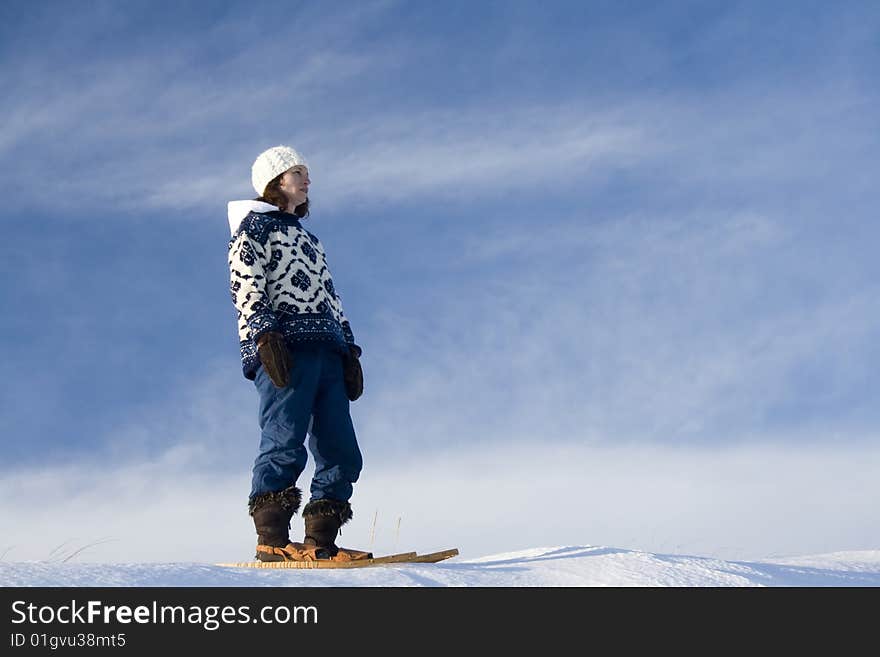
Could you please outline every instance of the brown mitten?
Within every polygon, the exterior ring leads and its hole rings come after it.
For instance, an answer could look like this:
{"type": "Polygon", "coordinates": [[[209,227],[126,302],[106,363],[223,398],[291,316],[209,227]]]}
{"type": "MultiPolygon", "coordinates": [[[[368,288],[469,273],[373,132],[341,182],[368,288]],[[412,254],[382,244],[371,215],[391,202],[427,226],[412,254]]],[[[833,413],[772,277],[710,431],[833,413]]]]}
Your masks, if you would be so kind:
{"type": "Polygon", "coordinates": [[[283,388],[288,385],[292,366],[292,360],[289,349],[282,334],[278,332],[268,332],[259,337],[257,344],[259,357],[266,373],[277,388],[283,388]]]}
{"type": "Polygon", "coordinates": [[[344,369],[344,380],[348,399],[351,401],[357,400],[363,393],[363,373],[356,350],[349,348],[349,355],[346,359],[344,369]]]}

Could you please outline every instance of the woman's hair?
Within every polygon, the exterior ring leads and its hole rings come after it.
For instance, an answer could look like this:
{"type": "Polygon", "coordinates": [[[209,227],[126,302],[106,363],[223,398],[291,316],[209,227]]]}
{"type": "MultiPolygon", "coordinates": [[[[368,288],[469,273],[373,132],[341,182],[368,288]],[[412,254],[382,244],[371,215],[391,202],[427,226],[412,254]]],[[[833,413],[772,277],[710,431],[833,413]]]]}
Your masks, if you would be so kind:
{"type": "MultiPolygon", "coordinates": [[[[288,212],[287,205],[287,198],[280,188],[281,179],[284,174],[282,173],[271,180],[267,185],[263,195],[253,200],[269,203],[278,207],[283,211],[288,212]]],[[[307,198],[304,202],[293,209],[292,213],[299,218],[304,218],[308,216],[309,212],[309,199],[307,198]]]]}

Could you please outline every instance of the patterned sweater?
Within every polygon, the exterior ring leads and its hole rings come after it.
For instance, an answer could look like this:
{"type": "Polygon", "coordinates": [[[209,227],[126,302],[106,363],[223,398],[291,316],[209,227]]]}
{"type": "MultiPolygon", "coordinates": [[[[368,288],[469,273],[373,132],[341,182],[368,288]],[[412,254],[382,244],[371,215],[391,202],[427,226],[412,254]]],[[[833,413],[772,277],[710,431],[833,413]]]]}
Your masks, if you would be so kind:
{"type": "Polygon", "coordinates": [[[351,347],[360,356],[361,348],[355,344],[351,327],[344,314],[340,297],[335,289],[322,245],[316,236],[304,229],[296,216],[281,211],[273,205],[255,201],[235,201],[229,203],[229,220],[232,237],[227,248],[232,300],[236,308],[243,374],[252,381],[260,364],[256,342],[261,335],[270,331],[282,332],[288,344],[309,341],[326,341],[346,355],[351,347]]]}

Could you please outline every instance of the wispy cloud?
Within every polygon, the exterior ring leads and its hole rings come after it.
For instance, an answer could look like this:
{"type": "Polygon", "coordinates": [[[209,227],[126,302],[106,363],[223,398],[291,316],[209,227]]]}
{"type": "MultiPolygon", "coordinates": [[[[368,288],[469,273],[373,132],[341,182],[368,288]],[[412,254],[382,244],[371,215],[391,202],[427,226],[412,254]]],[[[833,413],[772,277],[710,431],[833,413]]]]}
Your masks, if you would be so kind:
{"type": "MultiPolygon", "coordinates": [[[[111,25],[117,34],[147,29],[135,24],[144,9],[104,7],[81,23],[75,16],[67,24],[70,30],[34,53],[22,42],[17,67],[3,66],[8,91],[0,107],[5,128],[0,139],[0,157],[18,163],[7,182],[10,193],[35,196],[48,160],[58,175],[55,184],[75,208],[89,209],[111,203],[118,208],[168,207],[168,203],[149,200],[172,189],[200,200],[200,178],[212,178],[215,192],[227,183],[221,177],[235,164],[254,158],[254,149],[307,134],[306,125],[335,94],[342,93],[366,71],[375,68],[394,70],[397,52],[357,48],[355,33],[394,3],[370,1],[337,13],[299,6],[276,6],[272,11],[289,11],[290,37],[285,41],[284,29],[267,39],[265,17],[249,12],[201,25],[197,37],[187,33],[163,35],[164,47],[143,47],[141,38],[118,50],[115,57],[101,56],[89,49],[90,37],[98,37],[111,25]],[[33,79],[52,79],[50,85],[34,85],[33,79]]],[[[180,206],[180,195],[170,204],[180,206]]]]}
{"type": "MultiPolygon", "coordinates": [[[[502,450],[473,446],[438,452],[429,457],[400,458],[370,462],[352,500],[356,517],[343,531],[342,544],[384,551],[458,547],[467,558],[537,546],[593,545],[738,558],[878,548],[880,541],[872,502],[880,492],[875,474],[880,462],[879,451],[807,446],[756,446],[705,450],[630,446],[591,448],[540,440],[529,446],[518,445],[502,450]]],[[[245,506],[248,483],[246,476],[204,472],[195,456],[168,453],[138,464],[118,464],[110,470],[95,463],[20,472],[0,476],[0,547],[7,561],[68,558],[74,561],[241,561],[251,557],[256,536],[245,506]]],[[[292,536],[301,538],[300,519],[294,518],[292,536]]],[[[307,486],[308,474],[298,483],[307,486]]]]}
{"type": "Polygon", "coordinates": [[[348,126],[344,138],[329,140],[329,147],[317,149],[316,157],[327,163],[327,183],[320,188],[331,208],[368,199],[373,203],[429,196],[445,201],[510,191],[518,203],[536,202],[547,193],[547,183],[552,180],[571,181],[587,177],[593,168],[626,165],[639,160],[650,146],[640,126],[627,124],[614,117],[579,108],[564,108],[538,104],[522,108],[502,108],[485,105],[454,111],[426,111],[414,116],[392,116],[379,121],[372,119],[348,126]]]}
{"type": "Polygon", "coordinates": [[[370,401],[361,413],[378,434],[406,443],[497,441],[527,432],[577,441],[761,441],[783,432],[802,441],[827,431],[859,433],[872,425],[864,403],[872,397],[868,362],[852,358],[880,332],[880,315],[874,311],[877,287],[865,281],[844,287],[805,257],[813,240],[790,228],[783,217],[718,212],[713,214],[615,217],[613,221],[546,218],[548,228],[507,223],[487,235],[465,231],[441,246],[449,263],[432,277],[455,276],[474,285],[430,287],[431,304],[390,300],[370,313],[372,329],[369,341],[381,346],[382,355],[364,354],[367,375],[373,377],[370,401]],[[415,436],[403,435],[393,427],[421,426],[415,436]],[[822,375],[802,380],[810,370],[822,375]]]}
{"type": "MultiPolygon", "coordinates": [[[[498,106],[491,101],[460,108],[323,117],[303,97],[310,89],[326,95],[327,79],[339,86],[376,62],[371,57],[314,53],[293,77],[288,76],[271,89],[205,89],[201,80],[189,79],[163,89],[162,74],[142,64],[144,76],[134,85],[130,67],[103,75],[94,86],[62,93],[56,100],[12,110],[10,135],[51,152],[58,147],[36,136],[47,128],[77,132],[79,147],[53,155],[68,172],[60,186],[78,208],[113,202],[116,206],[146,209],[220,206],[231,197],[250,197],[249,166],[257,150],[277,142],[292,141],[307,154],[313,169],[313,194],[325,212],[358,205],[432,198],[442,202],[505,196],[512,202],[537,203],[553,194],[583,192],[612,182],[621,172],[638,177],[642,192],[694,203],[726,196],[732,203],[747,193],[751,202],[781,202],[793,187],[815,182],[819,193],[830,181],[867,193],[868,171],[858,163],[865,159],[864,120],[840,124],[861,101],[858,95],[828,98],[787,90],[769,100],[729,91],[710,98],[648,99],[614,108],[585,105],[582,101],[526,102],[516,108],[498,106]],[[297,106],[296,115],[282,128],[276,114],[285,103],[297,106]],[[756,112],[744,115],[735,108],[751,104],[756,112]],[[123,100],[135,92],[146,95],[133,103],[123,100]]],[[[25,156],[12,174],[21,190],[35,183],[39,164],[25,156]]],[[[8,158],[25,154],[7,142],[8,158]]]]}
{"type": "MultiPolygon", "coordinates": [[[[863,111],[871,94],[852,74],[852,58],[838,57],[833,65],[806,79],[776,78],[770,73],[697,92],[684,85],[679,93],[662,93],[653,87],[631,94],[593,94],[586,80],[571,79],[562,93],[524,95],[514,103],[505,95],[477,94],[432,104],[410,101],[404,88],[399,102],[389,102],[396,92],[384,81],[406,74],[408,80],[430,62],[446,62],[450,53],[395,32],[367,49],[363,38],[396,4],[377,1],[327,14],[307,5],[291,9],[291,47],[279,49],[279,39],[266,39],[264,21],[245,11],[205,24],[197,36],[169,40],[161,50],[132,44],[113,57],[91,57],[87,37],[101,30],[87,22],[60,35],[50,87],[32,84],[47,75],[47,52],[30,53],[25,46],[18,67],[4,67],[10,90],[0,106],[4,122],[0,156],[14,162],[4,183],[7,193],[41,203],[40,184],[48,160],[60,174],[54,183],[71,208],[82,210],[109,205],[121,210],[219,207],[230,198],[251,196],[248,168],[258,150],[279,142],[292,142],[307,154],[314,172],[313,194],[323,209],[330,212],[365,203],[504,197],[529,204],[554,195],[578,195],[626,175],[658,200],[725,196],[734,203],[745,194],[770,199],[793,186],[833,184],[865,192],[871,180],[866,162],[877,122],[863,111]],[[61,47],[72,48],[80,56],[64,59],[61,47]]],[[[713,23],[691,47],[707,56],[742,30],[743,14],[733,11],[713,23]]],[[[124,13],[105,5],[102,19],[123,34],[128,25],[124,13]]],[[[672,62],[655,39],[650,48],[670,67],[672,62]]],[[[508,58],[519,36],[498,45],[508,58]]],[[[507,29],[516,36],[521,26],[513,22],[507,29]]]]}

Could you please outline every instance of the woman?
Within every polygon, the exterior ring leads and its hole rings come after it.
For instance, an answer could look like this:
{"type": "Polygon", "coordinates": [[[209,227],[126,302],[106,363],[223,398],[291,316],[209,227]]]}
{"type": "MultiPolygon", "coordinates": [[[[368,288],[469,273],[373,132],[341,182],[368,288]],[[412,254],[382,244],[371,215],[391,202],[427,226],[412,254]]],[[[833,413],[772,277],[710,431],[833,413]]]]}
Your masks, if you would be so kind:
{"type": "Polygon", "coordinates": [[[231,237],[228,250],[232,299],[237,311],[243,375],[254,382],[259,394],[260,446],[255,462],[248,506],[258,537],[256,558],[262,561],[314,560],[319,559],[345,560],[371,558],[371,553],[337,547],[335,541],[340,527],[353,517],[349,499],[363,465],[348,406],[362,394],[363,378],[359,360],[362,350],[356,343],[327,266],[324,250],[318,238],[301,226],[309,211],[308,189],[310,184],[308,167],[302,156],[289,146],[276,146],[261,153],[252,165],[252,183],[259,196],[253,201],[231,201],[228,206],[231,237]],[[295,485],[307,462],[305,439],[317,465],[310,487],[310,500],[302,510],[305,527],[303,543],[289,541],[290,520],[301,504],[301,490],[295,485]]]}

